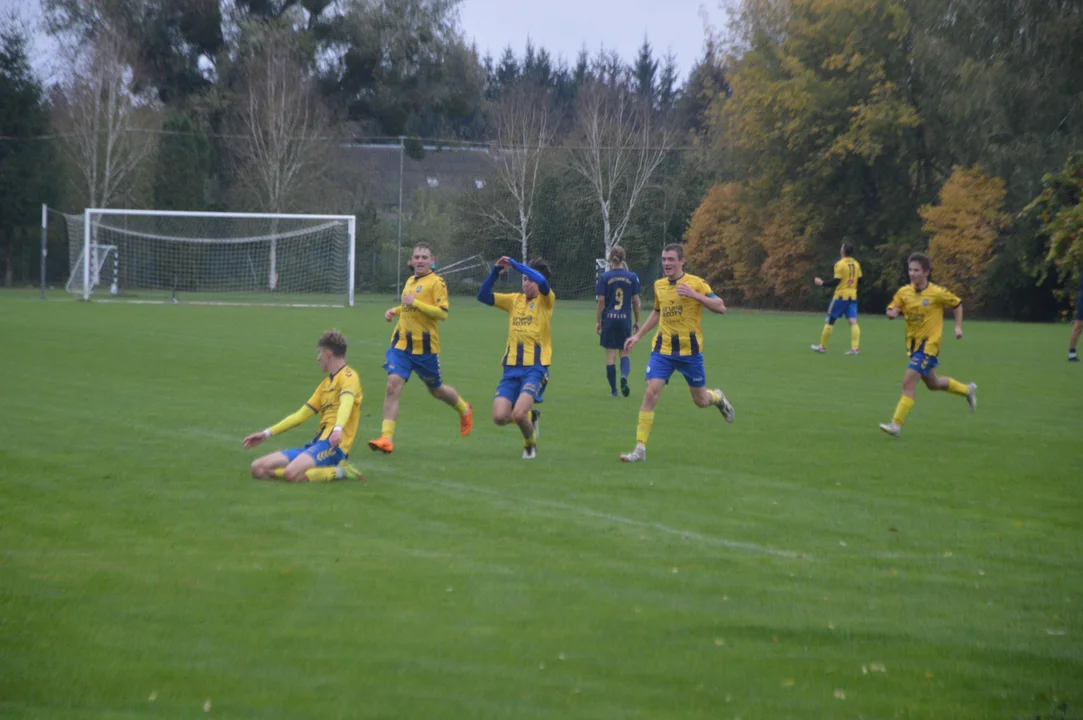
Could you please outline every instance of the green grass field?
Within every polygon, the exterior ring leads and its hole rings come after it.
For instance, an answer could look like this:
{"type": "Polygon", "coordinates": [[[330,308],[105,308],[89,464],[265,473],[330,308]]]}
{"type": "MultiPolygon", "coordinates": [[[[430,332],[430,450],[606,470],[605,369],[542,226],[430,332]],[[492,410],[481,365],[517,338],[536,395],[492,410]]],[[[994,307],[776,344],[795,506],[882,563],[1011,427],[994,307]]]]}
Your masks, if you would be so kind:
{"type": "MultiPolygon", "coordinates": [[[[460,439],[455,412],[429,398],[416,379],[406,387],[393,456],[374,456],[363,442],[378,434],[385,377],[380,367],[391,329],[380,317],[389,299],[364,298],[354,310],[88,304],[7,292],[0,304],[0,716],[35,718],[203,717],[256,718],[993,718],[1079,717],[1083,702],[1083,367],[1065,362],[1068,327],[968,322],[964,341],[946,340],[940,371],[979,385],[980,409],[971,416],[963,399],[922,389],[901,440],[876,429],[893,411],[905,362],[901,323],[864,315],[862,356],[844,358],[849,333],[840,325],[827,356],[810,353],[822,316],[735,312],[705,318],[708,382],[724,388],[738,411],[735,425],[693,406],[680,379],[662,397],[645,465],[622,465],[617,455],[632,448],[647,347],[633,352],[633,398],[609,399],[590,303],[557,304],[551,383],[546,395],[538,460],[523,463],[519,433],[488,420],[506,329],[506,314],[458,297],[443,331],[445,379],[475,405],[478,421],[472,437],[460,439]],[[320,380],[314,341],[332,325],[344,331],[366,394],[355,458],[370,477],[366,484],[291,485],[250,480],[241,438],[297,409],[320,380]]],[[[275,439],[259,450],[304,443],[313,425],[275,439]]]]}

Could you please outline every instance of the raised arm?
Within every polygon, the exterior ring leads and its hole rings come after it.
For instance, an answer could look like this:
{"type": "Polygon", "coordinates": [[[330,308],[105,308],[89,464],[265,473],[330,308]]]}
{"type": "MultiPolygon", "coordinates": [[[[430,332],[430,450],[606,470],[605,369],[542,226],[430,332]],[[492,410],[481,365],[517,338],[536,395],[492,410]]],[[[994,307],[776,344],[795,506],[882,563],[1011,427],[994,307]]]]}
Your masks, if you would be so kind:
{"type": "Polygon", "coordinates": [[[551,289],[547,280],[540,273],[526,265],[509,258],[509,264],[515,269],[539,286],[539,292],[543,295],[549,295],[551,289]]]}
{"type": "Polygon", "coordinates": [[[495,297],[493,290],[497,277],[503,272],[504,268],[499,265],[494,265],[489,274],[479,289],[477,299],[481,302],[490,306],[495,305],[495,297]]]}

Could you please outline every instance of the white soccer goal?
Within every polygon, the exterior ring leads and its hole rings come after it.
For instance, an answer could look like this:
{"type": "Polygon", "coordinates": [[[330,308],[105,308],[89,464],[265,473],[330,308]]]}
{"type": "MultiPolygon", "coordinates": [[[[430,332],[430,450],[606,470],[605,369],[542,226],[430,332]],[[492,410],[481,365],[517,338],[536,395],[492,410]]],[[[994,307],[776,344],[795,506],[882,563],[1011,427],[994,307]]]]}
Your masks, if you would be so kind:
{"type": "Polygon", "coordinates": [[[106,209],[86,209],[82,215],[66,215],[71,273],[66,289],[88,299],[102,286],[119,299],[132,301],[234,304],[354,305],[355,216],[231,213],[106,209]]]}

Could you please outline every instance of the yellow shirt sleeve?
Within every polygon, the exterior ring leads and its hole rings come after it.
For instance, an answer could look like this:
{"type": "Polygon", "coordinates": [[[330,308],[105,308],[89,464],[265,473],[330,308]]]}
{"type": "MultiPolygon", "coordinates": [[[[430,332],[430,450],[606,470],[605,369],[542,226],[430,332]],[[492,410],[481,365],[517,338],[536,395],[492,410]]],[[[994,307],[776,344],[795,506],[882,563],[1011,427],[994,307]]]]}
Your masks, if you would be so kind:
{"type": "Polygon", "coordinates": [[[554,307],[555,303],[555,292],[551,287],[548,295],[539,294],[538,299],[539,305],[543,307],[550,308],[554,307]]]}
{"type": "Polygon", "coordinates": [[[295,412],[274,425],[270,429],[270,434],[273,436],[283,433],[305,422],[316,414],[309,403],[307,403],[295,412]]]}
{"type": "Polygon", "coordinates": [[[887,307],[893,307],[898,309],[903,312],[905,309],[903,306],[903,290],[901,287],[895,294],[887,307]]]}
{"type": "Polygon", "coordinates": [[[833,269],[834,277],[841,280],[843,279],[843,265],[841,261],[840,262],[836,262],[833,269]]]}
{"type": "Polygon", "coordinates": [[[431,305],[416,299],[413,304],[417,310],[427,317],[437,320],[445,320],[448,316],[448,311],[445,307],[441,307],[436,305],[431,305]]]}
{"type": "Polygon", "coordinates": [[[494,306],[505,311],[510,312],[514,307],[516,294],[499,293],[494,295],[494,306]]]}
{"type": "Polygon", "coordinates": [[[702,294],[708,296],[714,294],[714,292],[711,287],[706,281],[702,279],[697,279],[697,286],[693,289],[695,289],[702,294]]]}
{"type": "Polygon", "coordinates": [[[940,288],[940,292],[938,298],[942,306],[948,308],[954,308],[961,303],[961,299],[953,293],[943,288],[940,288]]]}

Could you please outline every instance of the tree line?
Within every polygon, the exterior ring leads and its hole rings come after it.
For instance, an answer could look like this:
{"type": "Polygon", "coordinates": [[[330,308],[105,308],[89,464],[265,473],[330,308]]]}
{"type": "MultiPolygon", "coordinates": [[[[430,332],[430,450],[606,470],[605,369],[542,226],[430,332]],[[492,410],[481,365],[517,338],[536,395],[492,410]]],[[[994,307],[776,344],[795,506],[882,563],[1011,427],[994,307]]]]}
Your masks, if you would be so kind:
{"type": "MultiPolygon", "coordinates": [[[[9,22],[0,34],[0,258],[5,285],[32,278],[40,204],[174,209],[352,213],[358,215],[360,286],[395,242],[393,220],[401,213],[407,239],[428,240],[451,255],[545,254],[557,268],[587,268],[617,242],[627,247],[632,266],[649,273],[662,244],[684,240],[694,269],[745,305],[807,309],[823,302],[810,283],[849,241],[867,270],[862,300],[881,304],[905,277],[903,258],[917,249],[932,254],[938,279],[955,287],[991,316],[1046,320],[1063,313],[1079,280],[1083,130],[1083,59],[1083,11],[1071,0],[996,0],[984,3],[932,0],[743,0],[724,28],[708,33],[695,67],[682,79],[673,54],[659,55],[647,40],[633,59],[606,51],[565,60],[533,45],[484,57],[463,37],[454,0],[43,0],[50,33],[61,49],[59,80],[45,87],[30,69],[23,33],[9,22]],[[487,162],[485,184],[455,195],[419,190],[398,209],[379,204],[364,183],[349,186],[335,170],[340,147],[357,141],[398,143],[415,160],[443,144],[485,143],[487,162]]],[[[59,257],[53,275],[67,271],[59,257]]]]}

